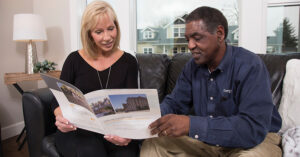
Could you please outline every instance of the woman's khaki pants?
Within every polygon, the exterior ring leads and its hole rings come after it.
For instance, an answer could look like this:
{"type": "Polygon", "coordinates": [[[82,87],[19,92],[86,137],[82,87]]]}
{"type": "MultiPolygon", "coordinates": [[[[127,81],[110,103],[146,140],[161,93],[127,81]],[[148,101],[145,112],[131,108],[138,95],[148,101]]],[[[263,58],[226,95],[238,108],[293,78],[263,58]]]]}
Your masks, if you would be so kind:
{"type": "Polygon", "coordinates": [[[163,137],[148,139],[144,141],[141,150],[140,157],[282,157],[282,152],[280,146],[281,137],[276,133],[268,133],[264,141],[260,144],[250,149],[232,148],[228,148],[209,145],[202,142],[194,139],[187,136],[177,137],[178,138],[170,137],[163,137]]]}

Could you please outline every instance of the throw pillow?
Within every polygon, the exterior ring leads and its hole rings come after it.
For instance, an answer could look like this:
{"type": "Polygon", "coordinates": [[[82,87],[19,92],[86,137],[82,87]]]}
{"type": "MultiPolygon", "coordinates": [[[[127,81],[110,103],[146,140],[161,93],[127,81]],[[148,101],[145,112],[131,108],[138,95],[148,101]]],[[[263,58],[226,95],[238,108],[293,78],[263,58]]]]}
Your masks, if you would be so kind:
{"type": "Polygon", "coordinates": [[[282,126],[280,132],[283,133],[290,128],[295,127],[300,125],[300,115],[299,117],[300,109],[300,69],[299,71],[300,64],[300,60],[298,59],[292,59],[287,62],[286,68],[286,72],[283,83],[282,95],[281,102],[279,108],[279,112],[282,118],[282,126]]]}

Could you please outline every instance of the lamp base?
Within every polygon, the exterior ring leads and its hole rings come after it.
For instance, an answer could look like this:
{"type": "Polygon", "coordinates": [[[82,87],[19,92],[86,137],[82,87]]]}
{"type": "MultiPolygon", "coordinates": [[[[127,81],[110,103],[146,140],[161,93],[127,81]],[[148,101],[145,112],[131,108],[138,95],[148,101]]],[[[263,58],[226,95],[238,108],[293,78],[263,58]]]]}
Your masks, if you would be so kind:
{"type": "Polygon", "coordinates": [[[33,74],[34,73],[33,68],[34,70],[34,66],[37,62],[37,54],[36,47],[35,43],[30,40],[27,44],[26,60],[25,61],[25,73],[29,74],[33,74]]]}

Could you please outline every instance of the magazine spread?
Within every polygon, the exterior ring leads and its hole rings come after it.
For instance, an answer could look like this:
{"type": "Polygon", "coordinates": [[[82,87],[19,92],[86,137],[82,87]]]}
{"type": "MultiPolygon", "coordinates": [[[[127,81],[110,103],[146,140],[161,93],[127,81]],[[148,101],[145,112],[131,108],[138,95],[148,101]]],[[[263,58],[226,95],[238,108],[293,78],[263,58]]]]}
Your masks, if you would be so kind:
{"type": "Polygon", "coordinates": [[[148,125],[157,119],[161,116],[157,91],[156,89],[104,89],[91,92],[84,95],[80,90],[71,84],[45,74],[40,74],[57,100],[62,111],[64,117],[77,127],[80,128],[99,133],[104,134],[116,135],[121,137],[133,139],[142,139],[155,137],[158,135],[151,135],[148,125]]]}

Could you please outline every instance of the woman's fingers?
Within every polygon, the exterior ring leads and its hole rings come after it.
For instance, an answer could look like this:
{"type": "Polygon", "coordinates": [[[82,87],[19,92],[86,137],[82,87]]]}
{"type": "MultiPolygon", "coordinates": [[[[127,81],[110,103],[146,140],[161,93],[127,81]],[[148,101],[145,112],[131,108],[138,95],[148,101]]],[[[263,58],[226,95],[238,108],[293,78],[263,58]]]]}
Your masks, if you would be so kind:
{"type": "Polygon", "coordinates": [[[62,132],[66,132],[73,131],[77,129],[75,126],[70,123],[69,122],[69,121],[60,115],[58,115],[57,117],[56,115],[56,120],[55,124],[60,131],[62,132]]]}
{"type": "Polygon", "coordinates": [[[116,145],[121,146],[127,146],[131,141],[131,139],[123,138],[118,136],[110,135],[105,135],[104,138],[108,141],[116,145]]]}

